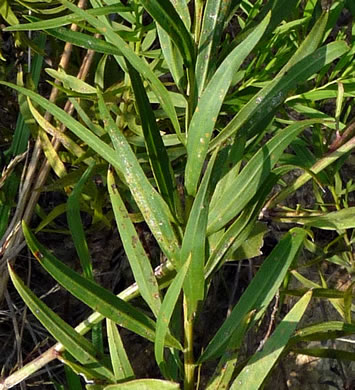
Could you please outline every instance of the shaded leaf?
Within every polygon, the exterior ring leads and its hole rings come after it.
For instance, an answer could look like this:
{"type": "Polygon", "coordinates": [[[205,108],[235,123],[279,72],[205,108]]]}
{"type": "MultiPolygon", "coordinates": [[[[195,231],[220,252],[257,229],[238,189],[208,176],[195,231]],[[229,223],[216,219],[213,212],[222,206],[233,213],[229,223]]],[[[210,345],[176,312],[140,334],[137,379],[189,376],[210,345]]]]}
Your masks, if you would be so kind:
{"type": "Polygon", "coordinates": [[[49,308],[39,299],[34,295],[30,289],[26,287],[19,277],[15,273],[9,265],[9,270],[10,276],[17,290],[26,304],[32,312],[44,326],[52,336],[62,344],[68,351],[72,355],[83,365],[90,365],[92,375],[112,381],[114,381],[113,375],[110,369],[103,364],[102,360],[98,358],[98,352],[94,347],[87,339],[80,335],[76,331],[49,308]]]}
{"type": "MultiPolygon", "coordinates": [[[[28,245],[34,255],[45,270],[67,290],[80,300],[96,311],[120,325],[136,333],[149,340],[154,341],[155,337],[155,323],[147,316],[132,306],[92,281],[81,276],[58,260],[45,248],[37,241],[32,233],[23,222],[23,231],[28,245]]],[[[181,348],[179,343],[172,337],[168,335],[166,339],[167,345],[178,348],[181,348]]]]}
{"type": "Polygon", "coordinates": [[[114,213],[117,225],[124,248],[134,276],[135,281],[137,284],[141,295],[151,309],[153,313],[157,316],[159,312],[161,304],[158,285],[149,259],[145,252],[145,251],[133,224],[130,219],[127,210],[116,186],[114,176],[112,171],[108,170],[107,184],[114,213]]]}
{"type": "Polygon", "coordinates": [[[253,323],[258,320],[274,296],[281,284],[290,266],[297,255],[306,235],[304,230],[295,228],[284,236],[264,262],[244,293],[234,308],[229,316],[212,339],[202,354],[199,360],[200,364],[205,361],[222,355],[227,347],[230,338],[233,333],[239,326],[242,320],[247,314],[253,310],[257,311],[253,323]]]}
{"type": "Polygon", "coordinates": [[[296,328],[304,313],[312,297],[312,292],[310,291],[303,296],[294,306],[277,327],[270,338],[266,342],[262,349],[254,354],[248,361],[247,365],[243,369],[238,375],[230,388],[232,390],[236,390],[242,386],[249,390],[255,390],[259,389],[268,374],[280,356],[286,346],[289,339],[296,328]]]}

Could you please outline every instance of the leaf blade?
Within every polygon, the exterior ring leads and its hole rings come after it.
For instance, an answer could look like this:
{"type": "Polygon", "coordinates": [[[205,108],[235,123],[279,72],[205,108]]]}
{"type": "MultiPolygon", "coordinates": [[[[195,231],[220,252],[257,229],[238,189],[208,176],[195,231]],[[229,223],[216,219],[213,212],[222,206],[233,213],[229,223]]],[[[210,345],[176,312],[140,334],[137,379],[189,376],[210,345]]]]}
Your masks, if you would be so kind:
{"type": "Polygon", "coordinates": [[[142,125],[145,142],[151,167],[160,193],[169,206],[172,212],[177,216],[181,216],[181,210],[180,199],[177,190],[176,182],[167,151],[165,147],[160,133],[156,123],[156,119],[147,96],[143,83],[139,74],[129,63],[128,69],[135,96],[138,110],[142,125]]]}
{"type": "Polygon", "coordinates": [[[312,119],[295,123],[278,132],[275,136],[256,152],[238,176],[233,181],[215,203],[209,214],[208,231],[209,233],[217,231],[220,229],[242,210],[262,186],[276,163],[281,156],[284,150],[296,137],[305,128],[315,123],[322,123],[322,120],[312,119]]]}
{"type": "Polygon", "coordinates": [[[115,323],[109,319],[106,319],[107,335],[108,341],[111,360],[116,381],[124,379],[129,379],[134,378],[134,373],[125,350],[119,333],[117,327],[115,323]]]}
{"type": "MultiPolygon", "coordinates": [[[[81,276],[58,260],[44,247],[38,242],[24,222],[22,225],[27,244],[36,258],[47,272],[64,287],[76,297],[94,310],[122,326],[152,341],[155,339],[155,323],[147,316],[132,306],[92,281],[81,276]]],[[[168,344],[172,341],[171,346],[180,348],[180,344],[170,335],[167,339],[168,344]]]]}
{"type": "Polygon", "coordinates": [[[123,245],[135,279],[142,297],[151,309],[153,313],[157,316],[159,312],[161,304],[158,285],[152,267],[138,236],[133,224],[130,220],[127,210],[121,197],[118,191],[112,171],[108,169],[107,179],[107,183],[111,201],[117,225],[123,245]]]}
{"type": "Polygon", "coordinates": [[[169,325],[174,309],[178,299],[188,270],[191,262],[189,257],[180,269],[169,287],[163,300],[161,309],[157,319],[156,332],[156,337],[154,347],[155,358],[157,362],[159,367],[164,374],[165,370],[164,347],[165,338],[168,333],[169,325]]]}
{"type": "MultiPolygon", "coordinates": [[[[119,35],[115,33],[111,26],[102,22],[74,5],[66,0],[61,0],[66,7],[85,20],[103,33],[107,40],[119,49],[121,53],[141,75],[149,81],[154,92],[160,103],[172,122],[174,129],[179,137],[181,133],[180,126],[174,106],[165,87],[155,74],[148,64],[141,60],[123,39],[119,35]]],[[[182,137],[180,137],[182,141],[183,142],[182,137]]]]}
{"type": "Polygon", "coordinates": [[[188,132],[187,147],[187,153],[188,157],[185,172],[185,184],[188,194],[193,197],[196,193],[197,185],[208,150],[209,144],[216,121],[223,102],[232,81],[233,76],[247,56],[261,38],[267,26],[270,16],[269,14],[248,38],[230,53],[217,70],[201,96],[199,102],[191,120],[188,132]]]}
{"type": "Polygon", "coordinates": [[[64,321],[38,298],[31,291],[14,272],[9,264],[9,273],[14,285],[24,301],[31,311],[52,335],[57,340],[65,347],[67,351],[77,359],[82,365],[97,365],[97,368],[92,367],[96,374],[111,381],[115,381],[112,372],[101,363],[103,362],[97,359],[98,353],[92,344],[85,338],[79,334],[69,325],[64,321]]]}
{"type": "Polygon", "coordinates": [[[304,240],[306,233],[304,230],[296,228],[284,236],[267,258],[246,290],[228,318],[214,336],[199,359],[200,363],[210,359],[221,355],[226,347],[229,339],[242,320],[249,313],[253,310],[259,310],[253,320],[253,324],[258,319],[272,299],[283,280],[289,267],[296,256],[304,240]],[[282,263],[279,259],[283,259],[282,263]]]}
{"type": "Polygon", "coordinates": [[[309,291],[298,301],[277,327],[271,337],[266,342],[262,350],[255,353],[248,362],[248,363],[234,381],[230,389],[235,390],[243,386],[248,389],[253,390],[259,389],[265,378],[276,362],[285,348],[287,343],[303,315],[312,297],[312,291],[309,291]]]}
{"type": "Polygon", "coordinates": [[[341,41],[337,41],[322,47],[298,62],[292,57],[290,62],[295,64],[286,71],[282,71],[265,87],[248,102],[229,123],[210,143],[210,151],[238,132],[239,136],[247,135],[248,138],[252,137],[260,124],[269,115],[273,113],[276,109],[287,97],[288,92],[294,88],[300,83],[305,81],[324,66],[330,63],[344,54],[349,50],[345,42],[341,41]]]}
{"type": "Polygon", "coordinates": [[[162,198],[149,182],[135,155],[126,139],[112,118],[105,104],[102,94],[98,91],[99,103],[99,109],[106,127],[117,153],[117,157],[120,163],[120,170],[123,174],[126,180],[132,194],[146,221],[162,250],[172,263],[176,263],[176,259],[179,251],[177,239],[171,224],[172,217],[169,208],[162,198]]]}
{"type": "Polygon", "coordinates": [[[195,63],[195,46],[191,35],[173,5],[170,1],[150,0],[140,0],[143,6],[152,17],[169,35],[179,50],[184,60],[185,65],[189,68],[195,63]]]}

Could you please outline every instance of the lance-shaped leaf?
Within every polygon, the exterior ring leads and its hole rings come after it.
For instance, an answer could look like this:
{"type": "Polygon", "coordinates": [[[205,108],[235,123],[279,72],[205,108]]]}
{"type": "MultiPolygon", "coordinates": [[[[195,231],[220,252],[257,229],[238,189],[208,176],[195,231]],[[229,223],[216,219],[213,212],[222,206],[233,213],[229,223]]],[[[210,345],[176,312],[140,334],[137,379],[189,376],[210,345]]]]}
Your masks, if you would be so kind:
{"type": "Polygon", "coordinates": [[[244,209],[233,223],[225,230],[216,244],[205,266],[205,273],[206,277],[210,277],[223,263],[229,256],[233,258],[234,253],[242,244],[246,242],[254,230],[257,219],[268,195],[277,182],[279,177],[278,175],[272,173],[264,184],[262,188],[244,209]]]}
{"type": "Polygon", "coordinates": [[[314,177],[314,174],[318,174],[327,167],[348,153],[355,148],[355,137],[353,137],[343,145],[333,152],[328,154],[324,157],[318,160],[310,169],[300,176],[292,183],[285,188],[275,197],[272,200],[268,206],[271,207],[275,205],[285,199],[291,194],[314,177]],[[312,172],[313,174],[309,173],[312,172]]]}
{"type": "Polygon", "coordinates": [[[271,113],[287,98],[287,94],[299,84],[305,81],[314,74],[327,65],[343,55],[349,50],[345,42],[341,41],[336,41],[317,50],[297,63],[293,56],[290,61],[291,64],[296,63],[291,67],[286,66],[281,72],[247,103],[220,133],[211,141],[210,150],[224,142],[238,131],[240,136],[245,135],[249,138],[255,135],[257,129],[260,124],[271,113]]]}
{"type": "Polygon", "coordinates": [[[179,90],[179,91],[183,92],[185,90],[187,81],[186,78],[186,73],[183,64],[183,60],[180,53],[176,47],[166,31],[157,24],[157,30],[159,38],[161,49],[170,72],[179,90]]]}
{"type": "MultiPolygon", "coordinates": [[[[118,152],[113,149],[98,137],[87,130],[81,123],[77,121],[60,108],[46,99],[35,93],[25,88],[9,83],[0,81],[0,84],[6,85],[29,97],[49,112],[86,143],[102,157],[112,165],[125,176],[128,182],[134,180],[133,189],[133,195],[135,196],[138,206],[142,207],[146,220],[162,249],[169,259],[173,262],[177,255],[178,246],[175,234],[169,222],[169,216],[172,219],[169,209],[163,200],[156,192],[147,179],[136,158],[126,140],[120,132],[107,111],[105,104],[103,110],[104,114],[108,114],[107,119],[110,120],[109,130],[113,129],[113,139],[115,142],[119,139],[123,145],[116,145],[118,152]],[[126,155],[130,160],[122,159],[123,146],[125,146],[126,155]]],[[[101,107],[102,109],[102,96],[101,98],[101,107]]]]}
{"type": "Polygon", "coordinates": [[[110,385],[105,387],[104,390],[179,390],[180,388],[179,384],[173,382],[156,379],[140,379],[118,384],[110,385]]]}
{"type": "Polygon", "coordinates": [[[111,360],[116,381],[130,378],[130,379],[134,378],[134,373],[130,363],[116,325],[115,323],[108,319],[106,319],[107,337],[108,341],[111,360]]]}
{"type": "Polygon", "coordinates": [[[301,131],[315,123],[322,123],[322,120],[313,119],[297,122],[280,131],[269,141],[255,153],[248,163],[234,181],[231,182],[225,191],[214,204],[214,206],[210,211],[209,215],[208,228],[209,233],[217,231],[224,226],[242,210],[263,185],[275,165],[288,145],[292,142],[301,131]]]}
{"type": "Polygon", "coordinates": [[[99,100],[99,109],[113,144],[117,152],[117,158],[120,162],[120,170],[123,174],[133,196],[146,222],[150,228],[159,245],[168,258],[174,263],[178,253],[178,243],[174,231],[170,222],[173,218],[167,205],[149,182],[146,176],[128,142],[112,118],[108,110],[100,92],[98,92],[99,100]]]}
{"type": "Polygon", "coordinates": [[[69,75],[63,70],[57,71],[53,69],[48,68],[47,67],[46,72],[55,79],[60,80],[66,88],[70,88],[72,91],[84,94],[96,94],[96,88],[87,83],[80,79],[74,76],[69,75]]]}
{"type": "MultiPolygon", "coordinates": [[[[60,17],[27,23],[19,24],[10,26],[4,29],[6,31],[28,31],[45,30],[63,26],[74,23],[80,22],[83,18],[75,14],[71,14],[60,17]]],[[[97,16],[109,15],[118,12],[130,12],[133,10],[129,7],[119,3],[120,4],[116,4],[108,6],[89,9],[87,11],[90,15],[97,16]]]]}
{"type": "Polygon", "coordinates": [[[96,28],[104,35],[106,39],[119,49],[121,53],[142,76],[149,81],[151,87],[165,112],[169,117],[177,134],[180,135],[180,127],[175,109],[166,88],[158,78],[149,65],[136,55],[134,51],[109,25],[102,22],[97,18],[82,10],[66,0],[62,0],[63,4],[77,15],[80,16],[89,23],[96,28]]]}
{"type": "MultiPolygon", "coordinates": [[[[36,109],[32,104],[30,99],[28,99],[28,105],[30,109],[31,113],[41,128],[59,141],[60,141],[63,146],[74,155],[79,158],[84,155],[85,151],[74,141],[66,134],[62,132],[45,119],[36,109]]],[[[85,161],[95,161],[91,158],[89,158],[85,161]]],[[[76,180],[71,183],[70,184],[76,183],[76,180]]]]}
{"type": "Polygon", "coordinates": [[[235,330],[240,326],[241,322],[245,316],[253,310],[257,310],[253,320],[253,324],[260,318],[273,298],[276,292],[280,286],[290,266],[297,255],[306,235],[306,231],[296,228],[286,234],[263,263],[256,275],[232,311],[230,315],[220,328],[207,347],[199,359],[200,364],[205,361],[222,355],[227,347],[229,339],[235,330]]]}
{"type": "MultiPolygon", "coordinates": [[[[296,69],[298,70],[297,75],[292,67],[307,56],[313,54],[321,42],[326,28],[328,17],[328,13],[323,13],[316,23],[311,31],[292,57],[279,73],[273,81],[272,81],[251,99],[238,113],[232,120],[211,143],[211,148],[215,147],[221,142],[223,142],[237,131],[244,134],[254,134],[258,124],[266,118],[268,114],[274,110],[277,106],[283,102],[287,95],[288,91],[295,87],[299,82],[307,80],[311,75],[319,70],[319,68],[312,70],[312,74],[309,74],[304,79],[304,65],[296,69]],[[293,77],[283,77],[291,73],[293,77]],[[296,76],[296,80],[290,81],[296,76]],[[261,108],[260,104],[264,105],[261,108]]],[[[321,63],[318,65],[321,67],[326,64],[321,63]]]]}
{"type": "Polygon", "coordinates": [[[99,138],[90,132],[79,122],[66,113],[66,112],[38,94],[32,91],[14,84],[0,81],[0,84],[5,85],[19,92],[20,93],[29,97],[50,113],[76,135],[85,142],[103,158],[115,167],[120,170],[117,159],[117,155],[114,149],[113,149],[99,138]]]}
{"type": "Polygon", "coordinates": [[[247,56],[255,46],[262,36],[270,18],[269,14],[263,21],[247,39],[231,52],[216,71],[203,93],[201,97],[191,120],[188,133],[187,148],[188,158],[185,173],[185,184],[188,194],[192,196],[196,194],[197,187],[202,167],[206,157],[211,137],[218,115],[235,73],[247,56]]]}
{"type": "Polygon", "coordinates": [[[89,50],[93,50],[99,53],[110,55],[122,56],[122,53],[120,49],[111,43],[107,42],[95,37],[85,33],[70,30],[70,29],[60,27],[58,28],[45,31],[50,35],[65,42],[69,42],[75,45],[89,50]]]}
{"type": "Polygon", "coordinates": [[[183,58],[186,67],[191,67],[195,61],[195,49],[192,37],[173,5],[170,1],[160,0],[140,0],[141,3],[154,20],[157,23],[167,32],[179,50],[183,58]]]}
{"type": "Polygon", "coordinates": [[[355,207],[349,207],[337,211],[321,214],[314,216],[297,216],[297,214],[289,216],[281,217],[281,221],[286,221],[289,223],[294,223],[303,224],[309,227],[315,227],[320,229],[329,230],[340,230],[351,229],[355,228],[355,207]]]}
{"type": "Polygon", "coordinates": [[[90,365],[90,370],[96,374],[94,375],[112,382],[115,380],[113,373],[103,362],[99,357],[99,353],[89,341],[78,333],[38,298],[30,290],[15,273],[9,264],[9,271],[12,282],[26,304],[37,318],[54,338],[61,343],[70,354],[82,364],[87,366],[90,365]]]}
{"type": "Polygon", "coordinates": [[[214,374],[206,388],[206,390],[210,390],[227,389],[231,380],[237,364],[240,346],[242,345],[244,338],[246,332],[249,324],[255,312],[253,311],[245,317],[231,338],[231,343],[229,343],[227,350],[220,360],[214,374]]]}
{"type": "Polygon", "coordinates": [[[210,181],[213,168],[217,154],[215,151],[210,160],[200,186],[196,197],[194,200],[185,231],[181,249],[180,260],[180,267],[191,255],[191,264],[186,277],[184,285],[184,293],[187,304],[187,317],[190,321],[196,313],[198,302],[204,299],[205,275],[204,276],[205,257],[206,231],[207,226],[210,185],[210,181]]]}
{"type": "Polygon", "coordinates": [[[351,361],[355,361],[355,353],[353,352],[343,350],[328,348],[298,348],[300,349],[295,349],[291,350],[296,354],[298,354],[305,355],[315,357],[328,359],[332,359],[344,361],[346,360],[351,361]]]}
{"type": "Polygon", "coordinates": [[[158,285],[149,259],[146,254],[142,244],[132,222],[131,221],[127,210],[116,186],[113,172],[109,169],[107,179],[107,184],[116,221],[122,242],[136,282],[138,286],[141,295],[151,309],[153,313],[157,316],[159,312],[161,303],[160,298],[158,285]]]}
{"type": "MultiPolygon", "coordinates": [[[[233,48],[247,37],[256,27],[269,11],[271,11],[271,18],[260,45],[264,44],[270,40],[270,36],[273,32],[276,33],[275,28],[284,20],[288,20],[294,9],[298,4],[297,0],[287,0],[287,6],[285,6],[285,0],[274,0],[270,2],[266,2],[262,9],[258,10],[256,16],[254,11],[253,17],[248,16],[247,26],[239,33],[225,50],[226,52],[230,52],[233,48]]],[[[230,4],[230,8],[228,11],[228,16],[227,20],[230,20],[235,14],[242,0],[231,0],[230,4]]]]}
{"type": "MultiPolygon", "coordinates": [[[[154,321],[130,304],[124,301],[94,282],[83,277],[65,265],[54,256],[44,247],[39,243],[23,221],[22,227],[27,244],[36,258],[47,272],[60,284],[73,295],[93,309],[121,326],[134,332],[151,341],[155,341],[155,325],[154,321]]],[[[167,345],[176,348],[180,349],[181,347],[179,342],[171,336],[167,334],[166,341],[167,345]]]]}
{"type": "Polygon", "coordinates": [[[205,7],[199,42],[196,64],[196,80],[199,96],[200,96],[206,84],[208,83],[209,79],[208,75],[215,70],[217,62],[216,56],[212,55],[217,51],[223,29],[227,11],[230,5],[230,2],[219,0],[207,0],[205,7]]]}
{"type": "Polygon", "coordinates": [[[181,215],[181,207],[174,174],[173,170],[171,166],[168,154],[163,142],[162,137],[156,123],[156,119],[153,111],[147,96],[146,90],[139,74],[130,64],[127,65],[134,93],[137,107],[143,129],[144,139],[147,150],[149,160],[154,176],[157,185],[160,193],[169,206],[173,214],[177,216],[181,215]]]}
{"type": "Polygon", "coordinates": [[[154,348],[155,354],[155,358],[163,374],[165,374],[166,370],[166,362],[164,356],[164,349],[165,339],[169,329],[169,325],[175,306],[180,295],[185,278],[188,270],[191,263],[191,255],[180,269],[169,287],[165,295],[159,315],[157,319],[156,336],[154,348]]]}
{"type": "MultiPolygon", "coordinates": [[[[81,383],[79,375],[84,379],[86,383],[92,383],[96,380],[100,379],[94,370],[88,365],[85,366],[76,362],[72,356],[67,353],[58,355],[58,360],[65,364],[66,375],[68,383],[68,386],[75,383],[79,383],[80,387],[69,387],[70,390],[79,388],[81,390],[81,383]],[[68,376],[68,370],[72,376],[69,383],[68,376]],[[75,376],[78,380],[72,380],[75,376]]],[[[116,381],[112,380],[110,381],[114,383],[116,381]]]]}
{"type": "Polygon", "coordinates": [[[312,297],[312,291],[305,294],[295,305],[277,327],[271,337],[266,342],[262,349],[254,354],[234,381],[230,389],[235,390],[242,388],[240,387],[250,390],[255,390],[259,389],[268,374],[277,361],[287,344],[303,315],[312,297]]]}
{"type": "Polygon", "coordinates": [[[80,213],[80,196],[86,182],[92,174],[94,166],[92,163],[86,170],[76,184],[68,198],[67,205],[67,218],[68,224],[81,265],[83,271],[83,275],[87,278],[93,280],[92,264],[88,246],[80,213]]]}
{"type": "Polygon", "coordinates": [[[58,154],[50,140],[46,132],[41,128],[39,128],[38,131],[38,136],[41,142],[41,147],[45,155],[48,162],[53,170],[59,178],[61,178],[65,176],[67,172],[64,164],[60,158],[58,154]]]}
{"type": "Polygon", "coordinates": [[[327,321],[305,327],[298,330],[293,337],[289,340],[289,346],[293,346],[298,343],[303,342],[316,341],[320,341],[334,339],[350,335],[355,334],[355,324],[347,323],[340,321],[327,321]]]}

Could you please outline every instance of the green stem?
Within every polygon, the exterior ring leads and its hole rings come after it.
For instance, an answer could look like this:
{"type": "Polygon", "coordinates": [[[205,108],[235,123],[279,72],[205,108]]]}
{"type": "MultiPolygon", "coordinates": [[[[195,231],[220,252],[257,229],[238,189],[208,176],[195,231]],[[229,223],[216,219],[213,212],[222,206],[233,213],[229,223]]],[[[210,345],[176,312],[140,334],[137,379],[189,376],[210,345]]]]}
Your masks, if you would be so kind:
{"type": "Polygon", "coordinates": [[[188,318],[186,297],[184,297],[184,347],[184,390],[194,390],[195,374],[195,370],[196,366],[194,361],[193,348],[193,320],[188,318]]]}

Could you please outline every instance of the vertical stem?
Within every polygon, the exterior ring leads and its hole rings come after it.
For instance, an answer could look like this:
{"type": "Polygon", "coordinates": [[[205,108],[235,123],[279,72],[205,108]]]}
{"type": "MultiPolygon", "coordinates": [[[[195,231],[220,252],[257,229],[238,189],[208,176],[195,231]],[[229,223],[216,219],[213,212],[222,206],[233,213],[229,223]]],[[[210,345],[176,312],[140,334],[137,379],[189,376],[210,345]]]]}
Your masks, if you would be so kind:
{"type": "Polygon", "coordinates": [[[184,301],[183,305],[184,309],[184,375],[184,390],[194,390],[195,372],[195,365],[193,351],[193,320],[188,318],[186,297],[184,295],[184,301]]]}

